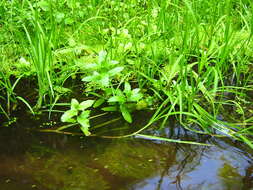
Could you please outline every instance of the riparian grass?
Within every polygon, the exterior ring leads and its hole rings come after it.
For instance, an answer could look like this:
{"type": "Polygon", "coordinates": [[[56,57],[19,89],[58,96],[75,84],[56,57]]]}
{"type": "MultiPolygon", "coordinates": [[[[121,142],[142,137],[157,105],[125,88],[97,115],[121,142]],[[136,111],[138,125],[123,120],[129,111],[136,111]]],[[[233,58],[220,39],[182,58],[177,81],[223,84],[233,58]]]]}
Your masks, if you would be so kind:
{"type": "MultiPolygon", "coordinates": [[[[87,64],[96,61],[98,53],[102,50],[106,50],[111,60],[117,60],[125,68],[121,75],[116,76],[112,81],[116,86],[126,81],[142,89],[145,94],[153,97],[156,111],[149,123],[159,120],[163,121],[161,127],[166,127],[166,123],[171,116],[176,117],[183,127],[198,133],[209,134],[221,133],[243,141],[253,147],[250,141],[252,117],[252,99],[249,95],[253,85],[253,55],[253,44],[252,40],[253,28],[253,3],[249,0],[228,0],[222,1],[212,0],[208,1],[202,0],[146,0],[142,1],[138,0],[108,0],[102,1],[92,0],[83,2],[79,0],[65,0],[15,1],[2,0],[0,7],[3,13],[0,22],[1,42],[0,48],[4,59],[1,59],[1,66],[5,68],[3,72],[19,77],[24,69],[26,76],[36,75],[38,80],[38,95],[37,108],[44,104],[53,103],[63,92],[65,81],[70,77],[74,78],[78,74],[87,75],[87,64]],[[235,112],[236,117],[221,121],[221,117],[228,107],[235,112]]],[[[91,87],[86,83],[83,91],[98,90],[91,87]]],[[[6,106],[1,106],[2,111],[6,106]]]]}

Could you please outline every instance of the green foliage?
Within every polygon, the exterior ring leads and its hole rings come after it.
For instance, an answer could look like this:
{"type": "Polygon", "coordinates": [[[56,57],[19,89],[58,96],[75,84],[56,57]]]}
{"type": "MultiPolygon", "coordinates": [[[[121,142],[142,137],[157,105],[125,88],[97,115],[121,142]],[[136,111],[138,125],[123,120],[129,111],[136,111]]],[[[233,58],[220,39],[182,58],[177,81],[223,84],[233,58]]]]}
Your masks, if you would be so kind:
{"type": "Polygon", "coordinates": [[[131,87],[129,83],[127,82],[125,82],[124,86],[124,90],[122,91],[119,89],[114,90],[114,92],[112,96],[108,99],[108,103],[112,106],[103,108],[101,109],[105,111],[110,111],[117,110],[118,107],[120,111],[121,112],[123,117],[127,122],[132,123],[132,118],[130,113],[131,111],[131,107],[132,103],[137,103],[143,96],[143,94],[141,93],[139,88],[131,89],[131,87]]]}
{"type": "Polygon", "coordinates": [[[54,96],[53,83],[53,58],[52,47],[53,49],[52,42],[52,38],[54,30],[52,25],[51,24],[52,30],[48,35],[45,31],[42,26],[40,22],[39,15],[39,11],[38,9],[34,9],[32,3],[28,3],[31,9],[32,16],[32,22],[35,33],[34,38],[33,35],[28,30],[26,26],[25,25],[23,26],[30,46],[29,49],[30,55],[32,59],[32,62],[35,68],[38,82],[39,90],[39,95],[37,103],[36,108],[40,108],[42,106],[43,96],[44,98],[46,94],[50,97],[50,101],[51,103],[54,96]]]}
{"type": "Polygon", "coordinates": [[[6,105],[5,106],[0,104],[0,113],[3,113],[8,120],[10,120],[11,112],[14,111],[18,102],[18,100],[24,103],[31,112],[32,113],[34,114],[34,112],[29,103],[23,98],[15,93],[15,91],[14,91],[22,76],[18,77],[13,83],[10,78],[11,77],[9,73],[4,73],[1,69],[0,72],[0,90],[1,94],[0,99],[1,101],[1,99],[6,101],[6,105]],[[4,109],[5,108],[7,109],[4,109]]]}
{"type": "Polygon", "coordinates": [[[89,122],[90,110],[87,110],[87,108],[90,108],[94,102],[94,100],[87,100],[80,103],[75,99],[72,99],[71,102],[71,106],[70,110],[65,111],[63,115],[61,117],[61,121],[64,122],[74,123],[78,123],[80,124],[80,128],[85,135],[88,136],[90,135],[89,129],[90,125],[89,122]]]}
{"type": "MultiPolygon", "coordinates": [[[[36,108],[40,108],[48,103],[53,107],[59,99],[59,95],[68,91],[65,84],[72,86],[72,81],[81,76],[85,86],[84,92],[99,98],[93,104],[94,109],[101,107],[105,111],[119,111],[127,122],[132,122],[131,112],[137,110],[149,107],[156,111],[147,126],[156,121],[162,120],[162,129],[170,117],[175,117],[185,129],[199,133],[212,134],[218,131],[246,143],[251,146],[250,130],[247,130],[252,117],[251,107],[252,101],[251,93],[253,82],[252,67],[253,43],[252,39],[253,29],[253,4],[251,0],[235,1],[200,0],[166,1],[155,0],[149,1],[130,0],[122,1],[100,1],[30,0],[12,1],[4,0],[0,2],[1,17],[0,22],[0,58],[0,65],[7,77],[14,76],[15,80],[24,75],[30,77],[36,76],[38,92],[36,108]],[[232,114],[226,114],[225,110],[232,110],[232,114]],[[131,85],[137,88],[132,90],[131,85]],[[125,87],[121,89],[122,83],[125,87]]],[[[1,100],[15,103],[18,96],[7,86],[12,86],[13,82],[9,83],[3,76],[0,84],[1,100]]],[[[69,122],[82,123],[87,126],[89,113],[78,109],[69,113],[69,122]]],[[[1,104],[0,109],[3,114],[8,115],[8,107],[1,104]]]]}
{"type": "Polygon", "coordinates": [[[82,79],[82,81],[89,82],[91,82],[98,85],[98,87],[103,88],[101,89],[108,87],[111,83],[111,79],[116,75],[120,73],[124,68],[123,66],[116,66],[120,63],[118,62],[113,60],[109,60],[107,57],[107,55],[106,51],[100,51],[98,57],[98,59],[96,63],[86,64],[84,68],[90,72],[90,75],[87,76],[82,79]]]}

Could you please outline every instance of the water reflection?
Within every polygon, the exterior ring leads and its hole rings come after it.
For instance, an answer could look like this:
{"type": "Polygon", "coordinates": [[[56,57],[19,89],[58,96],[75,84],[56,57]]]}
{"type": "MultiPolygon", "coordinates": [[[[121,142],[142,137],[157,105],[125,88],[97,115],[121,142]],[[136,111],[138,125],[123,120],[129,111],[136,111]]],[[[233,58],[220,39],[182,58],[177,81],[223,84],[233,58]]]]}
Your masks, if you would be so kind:
{"type": "Polygon", "coordinates": [[[221,141],[221,148],[217,146],[213,147],[182,145],[135,139],[110,140],[95,138],[83,138],[49,134],[43,134],[27,132],[26,133],[11,129],[0,129],[0,181],[1,189],[8,190],[28,190],[32,189],[45,190],[104,190],[118,190],[122,189],[145,190],[165,190],[169,189],[186,190],[206,189],[211,190],[233,190],[243,189],[248,190],[253,187],[252,181],[253,175],[252,176],[253,167],[252,158],[241,150],[230,146],[228,142],[221,141]]]}

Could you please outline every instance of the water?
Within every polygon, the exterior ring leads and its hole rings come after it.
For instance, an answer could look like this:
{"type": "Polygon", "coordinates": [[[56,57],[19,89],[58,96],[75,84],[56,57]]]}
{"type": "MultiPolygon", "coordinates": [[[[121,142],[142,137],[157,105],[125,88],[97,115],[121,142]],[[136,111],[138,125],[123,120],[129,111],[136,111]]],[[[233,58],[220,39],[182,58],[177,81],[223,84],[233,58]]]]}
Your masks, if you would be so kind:
{"type": "MultiPolygon", "coordinates": [[[[37,128],[35,121],[21,120],[15,127],[0,127],[0,189],[3,190],[169,190],[248,190],[253,189],[253,162],[252,151],[245,146],[227,139],[218,139],[212,138],[205,141],[216,145],[212,147],[167,143],[156,141],[132,138],[126,139],[105,139],[96,137],[82,138],[82,137],[57,134],[43,133],[25,129],[37,128]]],[[[113,125],[124,125],[120,121],[113,125]]]]}

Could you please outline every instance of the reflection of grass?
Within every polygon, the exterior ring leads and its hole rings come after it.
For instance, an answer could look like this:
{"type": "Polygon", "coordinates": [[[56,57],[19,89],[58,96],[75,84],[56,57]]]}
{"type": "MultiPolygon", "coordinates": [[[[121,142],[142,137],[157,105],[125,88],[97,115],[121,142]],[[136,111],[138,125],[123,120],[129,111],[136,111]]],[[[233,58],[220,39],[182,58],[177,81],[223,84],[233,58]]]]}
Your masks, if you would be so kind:
{"type": "Polygon", "coordinates": [[[143,180],[154,175],[168,163],[173,163],[175,159],[175,153],[170,145],[150,144],[138,142],[124,141],[115,141],[104,145],[101,144],[97,146],[88,148],[83,150],[66,149],[63,153],[58,152],[42,146],[36,146],[32,153],[26,153],[22,171],[34,178],[37,184],[43,184],[44,187],[51,190],[55,189],[70,190],[79,190],[84,189],[89,190],[102,189],[100,190],[112,189],[112,187],[116,187],[120,188],[129,183],[129,185],[136,182],[136,181],[143,180]],[[117,184],[114,179],[124,182],[124,184],[117,184]],[[166,160],[167,163],[163,162],[166,160]]]}
{"type": "Polygon", "coordinates": [[[46,157],[52,155],[57,151],[51,148],[40,145],[31,145],[32,150],[34,151],[33,156],[35,156],[46,157]]]}
{"type": "MultiPolygon", "coordinates": [[[[150,146],[144,146],[140,143],[137,144],[129,142],[131,143],[119,143],[112,147],[106,148],[106,152],[99,158],[101,163],[106,166],[109,171],[115,175],[135,179],[143,179],[154,175],[153,171],[158,171],[161,166],[157,163],[157,159],[160,160],[159,156],[158,156],[160,147],[162,149],[159,145],[155,146],[148,147],[150,146]]],[[[170,155],[173,156],[169,159],[173,160],[175,155],[170,155]]]]}
{"type": "Polygon", "coordinates": [[[85,162],[79,154],[74,154],[71,151],[69,155],[64,155],[56,153],[50,157],[46,157],[39,159],[32,154],[28,154],[26,160],[31,173],[37,182],[37,183],[42,184],[49,189],[76,190],[85,189],[90,190],[97,189],[106,190],[108,186],[106,181],[104,181],[103,177],[93,169],[85,166],[86,164],[85,162]]]}

